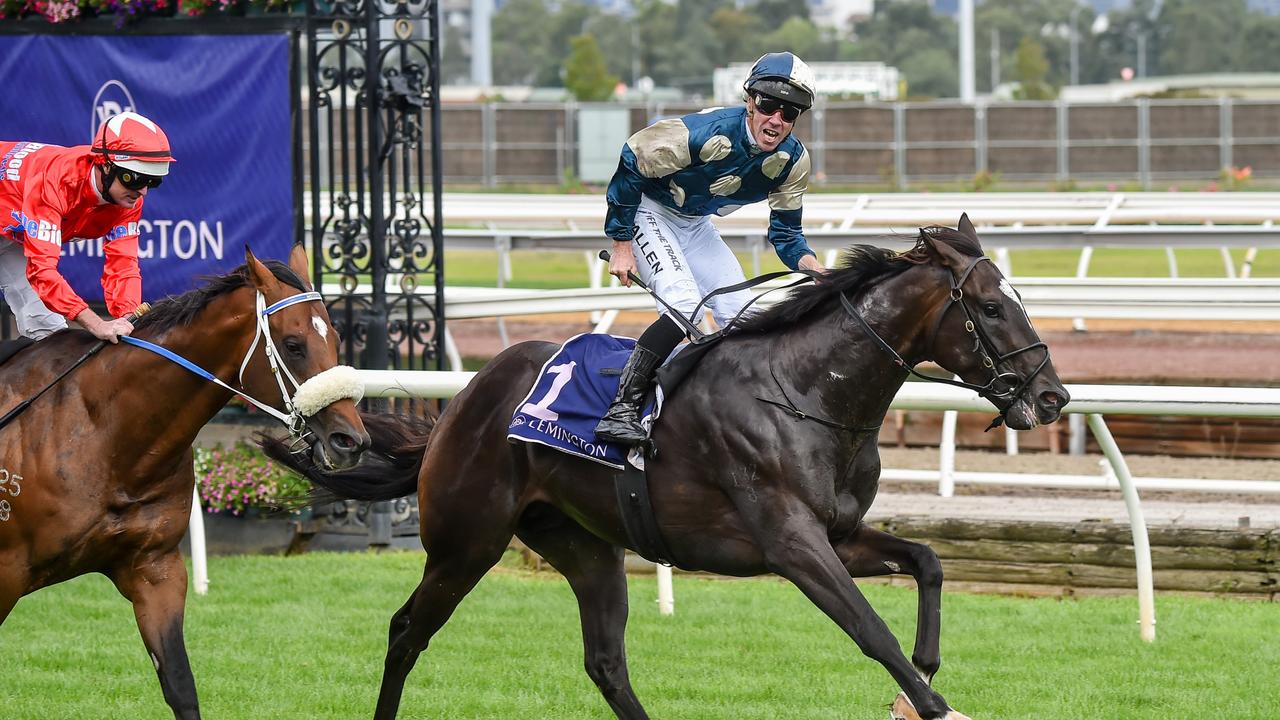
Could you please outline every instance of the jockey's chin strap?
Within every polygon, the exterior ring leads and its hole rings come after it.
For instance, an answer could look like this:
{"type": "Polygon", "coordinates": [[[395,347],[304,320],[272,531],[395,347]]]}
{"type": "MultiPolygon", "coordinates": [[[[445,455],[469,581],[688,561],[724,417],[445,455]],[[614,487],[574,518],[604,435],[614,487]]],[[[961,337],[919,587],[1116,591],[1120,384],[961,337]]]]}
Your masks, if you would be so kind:
{"type": "Polygon", "coordinates": [[[987,430],[995,429],[1005,422],[1006,415],[1013,402],[1049,362],[1049,352],[1046,344],[1042,341],[1002,354],[994,350],[990,339],[975,320],[969,308],[963,301],[963,284],[981,261],[992,261],[987,256],[981,256],[973,259],[959,276],[950,275],[951,286],[947,305],[939,312],[929,339],[929,347],[934,344],[943,320],[953,305],[959,305],[966,316],[965,329],[975,340],[973,351],[981,355],[983,366],[991,371],[992,377],[987,383],[980,385],[959,380],[929,376],[919,372],[876,332],[852,304],[844,293],[839,293],[840,300],[847,314],[854,318],[869,337],[901,367],[911,375],[926,381],[951,385],[968,389],[991,401],[999,407],[999,415],[993,419],[987,430]],[[1045,356],[1036,369],[1024,378],[1013,371],[1001,371],[1001,365],[1014,356],[1037,348],[1045,350],[1045,356]],[[997,389],[999,383],[1005,389],[997,389]]]}
{"type": "Polygon", "coordinates": [[[156,344],[129,336],[121,336],[122,342],[151,351],[220,386],[283,423],[294,437],[302,437],[306,431],[305,420],[339,399],[349,398],[358,403],[363,398],[363,388],[354,369],[348,366],[337,366],[328,369],[299,384],[279,356],[279,352],[271,335],[268,319],[271,314],[295,304],[322,300],[320,293],[312,291],[299,293],[267,306],[263,295],[259,290],[256,294],[256,328],[253,341],[240,365],[238,376],[240,387],[244,387],[243,374],[261,339],[265,338],[264,352],[280,390],[286,412],[281,411],[228,384],[198,365],[175,353],[156,344]],[[293,394],[288,390],[284,378],[295,388],[293,394]]]}

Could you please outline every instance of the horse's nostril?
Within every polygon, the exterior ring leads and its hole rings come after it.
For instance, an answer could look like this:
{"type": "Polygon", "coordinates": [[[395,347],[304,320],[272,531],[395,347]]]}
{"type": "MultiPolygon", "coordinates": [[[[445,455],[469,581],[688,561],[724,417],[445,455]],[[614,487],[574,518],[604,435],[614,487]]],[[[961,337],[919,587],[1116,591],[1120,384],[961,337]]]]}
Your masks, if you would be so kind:
{"type": "Polygon", "coordinates": [[[329,437],[329,446],[336,451],[344,453],[348,453],[356,449],[358,445],[358,441],[350,435],[342,432],[334,432],[329,437]]]}
{"type": "Polygon", "coordinates": [[[1064,407],[1066,403],[1063,397],[1057,393],[1049,391],[1045,391],[1040,397],[1041,401],[1045,406],[1057,409],[1064,407]]]}

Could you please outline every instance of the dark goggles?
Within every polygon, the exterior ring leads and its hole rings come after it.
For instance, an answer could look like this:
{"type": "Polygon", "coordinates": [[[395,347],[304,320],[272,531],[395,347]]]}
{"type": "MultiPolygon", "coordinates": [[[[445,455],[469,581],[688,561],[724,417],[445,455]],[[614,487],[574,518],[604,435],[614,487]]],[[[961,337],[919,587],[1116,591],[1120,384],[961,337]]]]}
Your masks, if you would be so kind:
{"type": "Polygon", "coordinates": [[[163,178],[156,176],[145,175],[132,170],[117,168],[116,177],[122,186],[132,191],[137,191],[143,188],[154,188],[158,187],[162,184],[163,178]]]}
{"type": "Polygon", "coordinates": [[[781,111],[783,120],[789,123],[794,123],[803,111],[801,107],[766,95],[755,94],[755,108],[765,115],[772,115],[781,111]]]}

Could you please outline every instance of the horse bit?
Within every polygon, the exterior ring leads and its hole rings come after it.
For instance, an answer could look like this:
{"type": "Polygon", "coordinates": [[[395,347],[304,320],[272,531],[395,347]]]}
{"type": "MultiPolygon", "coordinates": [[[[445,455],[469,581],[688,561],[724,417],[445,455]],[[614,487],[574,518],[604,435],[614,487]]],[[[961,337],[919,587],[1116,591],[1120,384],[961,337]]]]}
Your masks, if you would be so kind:
{"type": "Polygon", "coordinates": [[[974,318],[970,309],[964,302],[963,284],[981,261],[993,262],[989,257],[981,256],[973,259],[959,276],[948,273],[951,283],[948,304],[938,313],[927,346],[933,347],[945,316],[954,305],[959,305],[966,317],[964,327],[974,340],[974,346],[970,351],[981,355],[983,366],[991,371],[992,377],[985,385],[979,385],[955,379],[933,377],[918,372],[874,330],[843,293],[838,294],[844,309],[881,348],[892,357],[895,363],[912,375],[926,381],[947,384],[972,390],[996,404],[997,400],[1009,400],[986,430],[995,429],[1005,421],[1007,413],[1013,402],[1049,362],[1049,350],[1042,340],[1003,354],[994,349],[994,343],[974,318]],[[1024,378],[1012,371],[1000,369],[1010,358],[1038,348],[1043,348],[1046,354],[1035,370],[1024,378]],[[997,388],[998,383],[1005,386],[1003,390],[997,388]]]}
{"type": "Polygon", "coordinates": [[[306,426],[306,420],[337,400],[349,398],[358,403],[363,397],[363,385],[355,369],[349,366],[335,366],[319,373],[299,384],[282,360],[270,331],[268,319],[271,314],[290,306],[305,302],[322,301],[321,293],[313,291],[298,293],[268,306],[261,291],[256,291],[256,330],[253,341],[240,365],[238,378],[242,389],[244,385],[243,374],[260,340],[264,338],[263,349],[282,396],[286,412],[282,412],[229,385],[203,368],[175,353],[156,344],[129,336],[121,336],[122,342],[151,351],[216,384],[239,396],[255,407],[282,422],[296,441],[304,440],[310,433],[306,426]],[[285,383],[285,378],[295,388],[292,397],[285,383]]]}

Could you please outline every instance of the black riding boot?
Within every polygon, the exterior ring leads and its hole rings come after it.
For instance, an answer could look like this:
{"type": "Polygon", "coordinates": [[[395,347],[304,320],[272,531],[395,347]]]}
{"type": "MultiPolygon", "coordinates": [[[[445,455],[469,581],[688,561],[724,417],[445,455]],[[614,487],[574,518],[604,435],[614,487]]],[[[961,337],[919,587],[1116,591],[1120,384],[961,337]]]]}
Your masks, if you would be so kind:
{"type": "Polygon", "coordinates": [[[622,370],[618,392],[608,410],[595,429],[596,439],[633,445],[643,443],[647,438],[647,434],[639,421],[641,406],[653,382],[657,369],[680,341],[685,337],[683,329],[664,315],[644,332],[622,370]]]}

